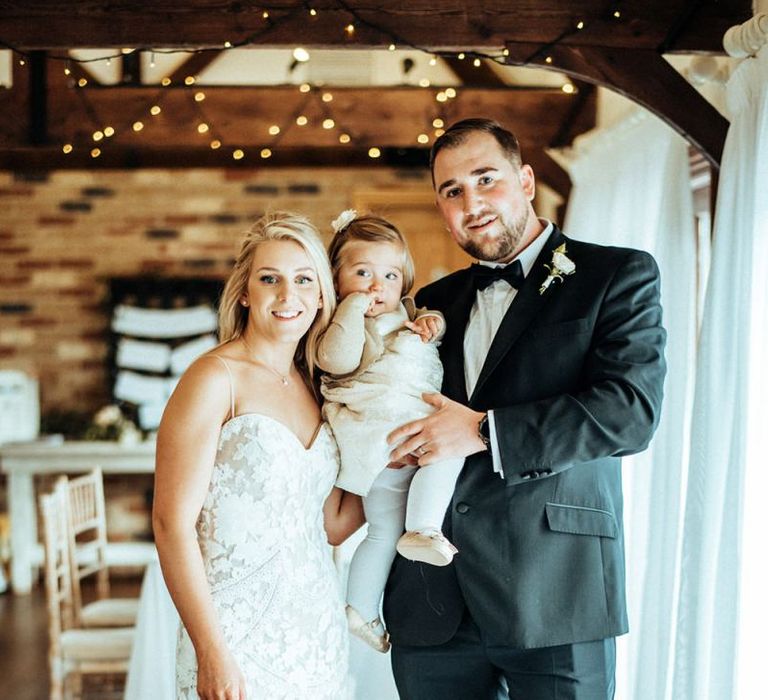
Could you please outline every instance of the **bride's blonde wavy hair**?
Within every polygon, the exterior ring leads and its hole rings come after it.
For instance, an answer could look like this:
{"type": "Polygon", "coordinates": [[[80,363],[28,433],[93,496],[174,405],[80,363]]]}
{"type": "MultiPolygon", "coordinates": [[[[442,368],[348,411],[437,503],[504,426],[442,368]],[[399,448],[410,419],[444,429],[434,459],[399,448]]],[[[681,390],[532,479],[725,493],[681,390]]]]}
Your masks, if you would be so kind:
{"type": "Polygon", "coordinates": [[[240,337],[246,328],[249,310],[239,302],[246,291],[258,245],[266,241],[291,241],[299,244],[309,258],[317,274],[322,305],[308,331],[300,341],[294,358],[297,366],[311,381],[316,365],[316,355],[319,336],[327,327],[335,309],[335,295],[332,275],[326,252],[317,229],[305,216],[285,211],[274,211],[266,214],[256,221],[246,234],[230,275],[225,285],[220,299],[218,312],[219,324],[219,342],[223,344],[240,337]]]}

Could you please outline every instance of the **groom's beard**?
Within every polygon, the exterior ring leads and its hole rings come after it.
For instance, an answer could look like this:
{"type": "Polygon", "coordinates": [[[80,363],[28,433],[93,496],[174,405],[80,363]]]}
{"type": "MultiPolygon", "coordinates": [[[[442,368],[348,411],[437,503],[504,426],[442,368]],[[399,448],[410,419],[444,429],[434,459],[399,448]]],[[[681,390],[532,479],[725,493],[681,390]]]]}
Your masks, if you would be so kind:
{"type": "Polygon", "coordinates": [[[491,213],[498,216],[497,223],[501,223],[502,229],[498,236],[490,237],[485,236],[478,239],[472,238],[471,234],[462,242],[461,246],[470,256],[483,261],[504,263],[510,261],[522,240],[531,213],[527,211],[513,221],[504,221],[496,212],[484,212],[472,219],[479,220],[491,213]]]}

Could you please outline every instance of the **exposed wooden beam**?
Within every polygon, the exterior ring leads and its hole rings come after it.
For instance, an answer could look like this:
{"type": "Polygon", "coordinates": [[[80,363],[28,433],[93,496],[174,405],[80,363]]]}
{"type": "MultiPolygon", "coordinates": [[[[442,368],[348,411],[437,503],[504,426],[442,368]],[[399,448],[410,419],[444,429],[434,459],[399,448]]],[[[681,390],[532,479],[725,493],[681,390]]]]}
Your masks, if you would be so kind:
{"type": "MultiPolygon", "coordinates": [[[[456,98],[440,103],[434,98],[440,88],[339,88],[301,93],[297,87],[232,87],[210,86],[195,88],[122,87],[69,89],[62,84],[51,90],[51,138],[60,140],[88,140],[94,128],[102,128],[108,121],[118,132],[112,141],[138,147],[187,146],[205,145],[213,138],[220,138],[225,144],[255,146],[337,146],[340,133],[348,133],[356,145],[409,148],[418,146],[417,136],[425,133],[433,139],[432,120],[440,116],[446,123],[473,116],[483,115],[500,120],[518,133],[522,141],[537,146],[546,146],[559,131],[562,117],[569,113],[576,96],[568,95],[557,89],[492,89],[458,88],[456,98]],[[145,128],[135,133],[130,125],[141,119],[145,128]],[[152,105],[161,106],[161,113],[154,117],[149,114],[152,105]],[[307,126],[296,125],[296,118],[301,115],[308,119],[307,126]],[[321,128],[325,118],[334,120],[334,128],[321,128]],[[200,123],[208,124],[209,130],[202,134],[197,130],[200,123]],[[204,92],[205,100],[199,103],[193,96],[198,92],[204,92]],[[279,135],[271,135],[268,130],[275,125],[281,129],[279,135]],[[331,92],[333,100],[325,103],[321,96],[331,92]]],[[[581,131],[592,128],[594,121],[585,119],[581,131]]]]}
{"type": "Polygon", "coordinates": [[[121,61],[121,84],[129,86],[140,86],[142,82],[141,52],[137,51],[123,55],[121,61]]]}
{"type": "Polygon", "coordinates": [[[533,168],[535,176],[537,180],[545,183],[565,200],[567,201],[572,185],[569,174],[553,159],[545,152],[545,151],[536,149],[523,152],[523,159],[533,168]]]}
{"type": "Polygon", "coordinates": [[[28,61],[24,60],[24,65],[20,65],[19,59],[14,57],[12,61],[12,89],[0,89],[0,144],[26,145],[29,128],[28,123],[29,114],[30,74],[28,61]]]}
{"type": "Polygon", "coordinates": [[[470,85],[474,87],[506,87],[507,85],[493,69],[486,62],[481,60],[478,66],[475,66],[473,60],[461,59],[450,57],[444,57],[444,62],[459,79],[466,85],[470,85]]]}
{"type": "Polygon", "coordinates": [[[48,143],[48,104],[47,73],[47,58],[44,51],[33,51],[29,57],[29,73],[30,77],[28,111],[27,115],[28,133],[27,138],[30,145],[44,145],[48,143]]]}
{"type": "Polygon", "coordinates": [[[244,159],[234,160],[231,155],[232,148],[214,151],[206,147],[175,147],[146,149],[116,144],[102,149],[102,154],[97,158],[91,157],[89,148],[77,148],[66,156],[59,147],[17,147],[0,150],[0,170],[29,171],[79,169],[123,169],[146,168],[180,169],[195,168],[240,168],[249,169],[271,167],[327,167],[350,166],[381,167],[428,167],[428,148],[382,148],[379,158],[371,158],[367,148],[353,147],[286,147],[275,149],[271,157],[264,159],[260,157],[258,149],[247,149],[244,159]]]}
{"type": "Polygon", "coordinates": [[[190,76],[195,77],[212,64],[222,53],[218,50],[209,50],[191,54],[187,60],[172,73],[168,77],[172,84],[183,84],[185,79],[190,76]]]}
{"type": "MultiPolygon", "coordinates": [[[[209,86],[201,88],[103,86],[76,88],[62,80],[50,85],[49,118],[49,142],[57,145],[49,167],[70,167],[74,161],[84,168],[109,163],[113,167],[152,167],[177,156],[179,164],[226,167],[233,164],[232,152],[239,148],[246,152],[245,162],[301,164],[301,153],[318,153],[329,148],[329,163],[339,164],[348,152],[352,161],[371,162],[387,162],[392,159],[413,163],[414,153],[421,153],[425,165],[429,146],[434,137],[433,119],[440,117],[447,124],[471,116],[486,116],[501,121],[517,133],[526,159],[533,161],[561,130],[562,121],[574,112],[572,105],[580,98],[557,89],[528,88],[483,89],[459,87],[457,97],[441,104],[434,99],[440,88],[346,88],[302,93],[295,86],[259,88],[209,86]],[[95,144],[92,134],[110,125],[116,134],[95,144]],[[366,153],[374,146],[389,154],[380,161],[371,161],[366,153]],[[74,152],[66,157],[60,151],[62,144],[73,144],[74,152]],[[266,162],[258,154],[267,147],[274,155],[266,162]],[[351,143],[340,147],[339,135],[349,134],[351,143]],[[101,157],[91,161],[90,150],[98,146],[101,157]],[[334,128],[322,128],[325,119],[334,119],[334,128]],[[213,139],[222,142],[219,150],[209,148],[213,139]],[[418,144],[420,133],[429,136],[427,144],[418,144]],[[333,95],[331,103],[321,100],[326,91],[333,95]],[[149,113],[153,105],[162,108],[155,117],[149,113]],[[307,117],[304,127],[296,123],[299,116],[307,117]],[[205,100],[197,102],[195,93],[204,92],[205,100]],[[136,132],[132,125],[141,120],[143,128],[136,132]],[[361,110],[359,105],[375,105],[375,109],[361,110]],[[268,133],[277,124],[280,134],[268,133]],[[201,132],[201,123],[209,128],[201,132]]],[[[36,163],[40,152],[24,150],[25,140],[11,138],[0,167],[24,167],[24,157],[36,163]]],[[[565,197],[570,186],[566,175],[552,163],[546,163],[537,169],[540,178],[565,197]]],[[[594,127],[594,109],[582,109],[572,121],[575,134],[594,127]]],[[[323,163],[321,154],[313,162],[323,163]]]]}
{"type": "MultiPolygon", "coordinates": [[[[508,40],[544,44],[570,31],[580,19],[587,23],[587,29],[564,38],[566,44],[657,49],[684,12],[690,0],[622,0],[620,20],[613,17],[605,0],[487,0],[471,3],[464,0],[395,0],[385,3],[349,0],[344,3],[316,1],[317,16],[310,16],[307,3],[300,0],[271,0],[268,19],[263,18],[264,7],[257,3],[187,0],[182,3],[133,2],[129,3],[101,3],[90,0],[36,0],[9,0],[0,7],[0,39],[21,49],[88,47],[222,47],[225,42],[245,42],[263,46],[295,46],[298,36],[306,47],[385,47],[392,43],[416,46],[435,50],[500,49],[508,40]],[[351,37],[343,28],[353,21],[356,31],[351,37]]],[[[751,17],[751,0],[721,0],[704,3],[678,30],[671,51],[722,53],[721,40],[726,29],[751,17]]]]}
{"type": "Polygon", "coordinates": [[[653,112],[702,152],[715,167],[719,167],[729,122],[705,99],[656,51],[583,47],[554,46],[543,54],[535,44],[509,43],[507,47],[509,53],[507,63],[519,65],[534,65],[567,74],[618,92],[653,112]]]}
{"type": "Polygon", "coordinates": [[[594,85],[580,80],[574,80],[573,84],[577,91],[569,111],[562,120],[560,129],[549,143],[549,148],[560,148],[570,145],[576,136],[585,131],[582,127],[586,118],[594,124],[596,123],[596,99],[597,91],[594,85]]]}

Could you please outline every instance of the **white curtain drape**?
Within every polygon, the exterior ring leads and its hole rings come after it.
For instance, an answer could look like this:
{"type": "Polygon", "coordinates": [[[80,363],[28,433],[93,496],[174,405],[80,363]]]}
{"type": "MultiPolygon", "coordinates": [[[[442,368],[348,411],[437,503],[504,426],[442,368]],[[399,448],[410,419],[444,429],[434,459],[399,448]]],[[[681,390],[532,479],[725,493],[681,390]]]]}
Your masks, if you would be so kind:
{"type": "Polygon", "coordinates": [[[647,250],[655,256],[661,271],[664,324],[668,331],[667,358],[668,369],[661,422],[650,448],[643,453],[624,460],[625,526],[630,634],[618,640],[617,700],[661,700],[669,695],[679,571],[679,549],[683,491],[688,459],[687,451],[695,362],[696,316],[696,240],[687,143],[660,120],[646,112],[639,112],[617,126],[583,137],[569,156],[569,171],[574,184],[564,227],[565,234],[580,239],[647,250]]]}
{"type": "Polygon", "coordinates": [[[765,406],[768,389],[768,268],[765,261],[768,254],[768,50],[764,48],[758,56],[741,62],[727,84],[728,111],[731,122],[722,163],[715,218],[713,257],[702,324],[693,416],[691,453],[684,525],[683,559],[674,676],[674,700],[748,700],[765,697],[763,676],[768,582],[763,565],[768,519],[764,498],[768,484],[768,411],[765,406]]]}

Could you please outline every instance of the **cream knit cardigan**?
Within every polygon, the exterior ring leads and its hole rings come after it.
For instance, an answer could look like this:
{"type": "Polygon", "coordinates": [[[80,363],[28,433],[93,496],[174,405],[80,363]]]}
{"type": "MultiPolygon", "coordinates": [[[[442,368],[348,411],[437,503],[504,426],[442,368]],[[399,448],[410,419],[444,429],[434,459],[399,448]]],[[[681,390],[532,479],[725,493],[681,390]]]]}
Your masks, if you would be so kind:
{"type": "Polygon", "coordinates": [[[394,446],[386,443],[386,436],[403,423],[429,415],[434,409],[421,398],[423,392],[440,392],[442,380],[442,371],[436,341],[444,334],[445,324],[441,313],[424,309],[416,310],[412,299],[404,297],[397,310],[372,318],[364,317],[370,301],[366,294],[352,293],[340,303],[329,327],[321,338],[318,349],[318,365],[326,373],[321,379],[321,391],[324,397],[323,415],[333,432],[340,450],[341,464],[337,485],[350,492],[367,495],[373,481],[389,462],[389,455],[394,446]],[[442,328],[438,338],[426,343],[403,324],[407,321],[433,314],[441,319],[442,328]]]}

